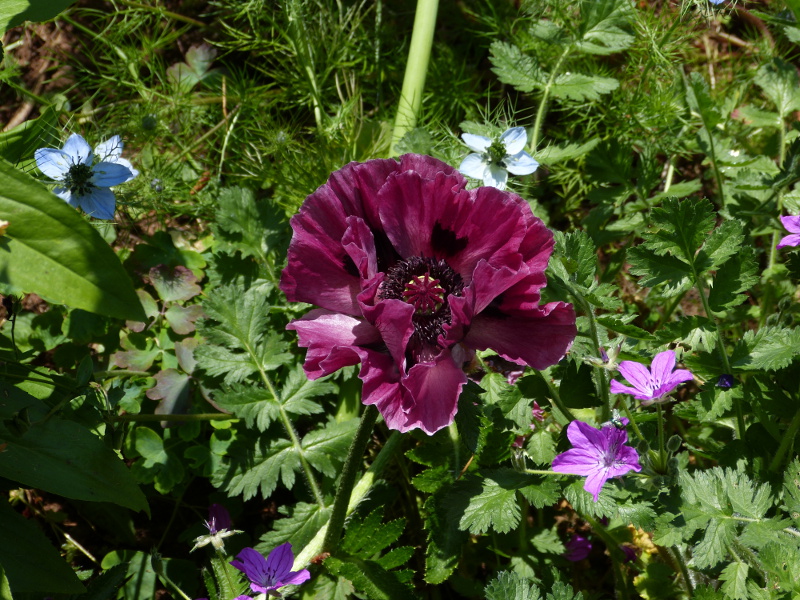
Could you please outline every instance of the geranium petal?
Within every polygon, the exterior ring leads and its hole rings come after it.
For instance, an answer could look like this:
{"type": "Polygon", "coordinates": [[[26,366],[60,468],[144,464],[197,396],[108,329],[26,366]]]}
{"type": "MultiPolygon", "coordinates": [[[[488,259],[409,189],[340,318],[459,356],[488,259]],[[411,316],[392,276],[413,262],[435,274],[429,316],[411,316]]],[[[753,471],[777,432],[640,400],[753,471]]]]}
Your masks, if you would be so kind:
{"type": "Polygon", "coordinates": [[[453,360],[449,350],[443,350],[434,360],[414,365],[402,383],[414,400],[413,406],[407,412],[406,428],[419,428],[431,435],[451,423],[457,410],[458,398],[463,386],[467,381],[465,373],[453,360]]]}
{"type": "Polygon", "coordinates": [[[84,138],[78,134],[72,134],[65,143],[62,150],[72,158],[72,164],[86,164],[91,162],[92,153],[91,148],[84,138]]]}
{"type": "Polygon", "coordinates": [[[586,476],[597,470],[599,463],[599,458],[596,453],[591,453],[583,449],[579,449],[573,448],[557,456],[553,459],[551,467],[553,471],[563,473],[586,476]]]}
{"type": "Polygon", "coordinates": [[[303,569],[299,571],[294,571],[289,573],[279,581],[280,585],[276,587],[281,587],[284,585],[298,585],[310,579],[311,576],[309,570],[303,569]]]}
{"type": "Polygon", "coordinates": [[[640,363],[632,361],[622,361],[618,367],[620,374],[637,388],[638,392],[649,393],[650,390],[651,376],[650,370],[640,363]]]}
{"type": "Polygon", "coordinates": [[[507,130],[501,135],[500,140],[506,150],[506,155],[516,155],[523,150],[527,142],[527,133],[525,127],[514,127],[507,130]]]}
{"type": "Polygon", "coordinates": [[[93,174],[90,181],[97,186],[104,187],[110,187],[118,185],[127,181],[132,178],[132,174],[128,168],[121,164],[110,162],[100,162],[92,167],[93,174]]]}
{"type": "Polygon", "coordinates": [[[652,379],[657,386],[667,381],[675,366],[676,358],[674,351],[670,350],[666,350],[657,354],[653,359],[650,369],[652,379]]]}
{"type": "Polygon", "coordinates": [[[503,161],[508,171],[515,175],[527,175],[536,171],[540,164],[535,160],[526,152],[521,152],[513,156],[508,157],[503,161]]]}
{"type": "Polygon", "coordinates": [[[640,395],[641,393],[638,389],[628,386],[622,384],[615,380],[610,381],[610,389],[611,393],[620,394],[640,395]]]}
{"type": "Polygon", "coordinates": [[[481,153],[487,150],[492,145],[492,140],[487,137],[474,134],[464,133],[461,136],[465,144],[473,151],[481,153]]]}
{"type": "Polygon", "coordinates": [[[501,190],[505,189],[508,177],[508,172],[502,167],[496,164],[491,164],[485,172],[483,179],[484,185],[492,187],[501,190]]]}
{"type": "Polygon", "coordinates": [[[52,148],[40,148],[35,151],[34,156],[37,166],[42,173],[50,179],[58,181],[62,180],[69,170],[73,163],[71,157],[66,153],[61,150],[52,148]]]}
{"type": "Polygon", "coordinates": [[[573,447],[589,452],[594,456],[600,456],[605,450],[608,444],[608,439],[603,432],[582,421],[572,421],[569,425],[567,431],[567,436],[573,447]]]}
{"type": "Polygon", "coordinates": [[[595,502],[597,502],[603,486],[610,477],[607,468],[598,468],[596,471],[588,475],[584,484],[584,489],[592,495],[595,502]]]}
{"type": "Polygon", "coordinates": [[[358,364],[361,360],[360,346],[381,343],[379,331],[364,320],[343,314],[315,308],[300,319],[292,321],[286,329],[298,331],[298,346],[308,348],[304,365],[304,369],[309,379],[315,379],[334,372],[346,366],[358,364]]]}
{"type": "Polygon", "coordinates": [[[800,234],[800,215],[796,216],[781,216],[780,219],[785,229],[791,233],[800,234]]]}
{"type": "MultiPolygon", "coordinates": [[[[87,215],[104,220],[112,220],[114,216],[116,201],[114,193],[110,189],[104,188],[95,188],[87,195],[77,197],[73,196],[73,200],[78,203],[81,208],[87,215]]],[[[74,202],[70,200],[71,205],[74,202]]]]}
{"type": "Polygon", "coordinates": [[[522,362],[540,370],[559,362],[570,348],[576,334],[575,315],[573,307],[568,303],[558,302],[539,307],[537,311],[530,310],[526,316],[510,315],[485,311],[475,317],[464,340],[464,344],[476,349],[483,350],[491,348],[504,358],[516,362],[522,362]]]}
{"type": "Polygon", "coordinates": [[[291,543],[287,542],[274,548],[269,554],[266,561],[266,568],[268,572],[272,572],[275,582],[281,581],[284,577],[288,576],[291,571],[293,560],[293,556],[291,543]]]}
{"type": "Polygon", "coordinates": [[[485,172],[488,166],[488,162],[479,154],[473,153],[466,156],[461,163],[458,169],[462,174],[475,179],[482,180],[485,172]]]}
{"type": "Polygon", "coordinates": [[[781,239],[776,247],[778,249],[789,246],[794,247],[800,245],[800,234],[791,234],[786,236],[781,239]]]}

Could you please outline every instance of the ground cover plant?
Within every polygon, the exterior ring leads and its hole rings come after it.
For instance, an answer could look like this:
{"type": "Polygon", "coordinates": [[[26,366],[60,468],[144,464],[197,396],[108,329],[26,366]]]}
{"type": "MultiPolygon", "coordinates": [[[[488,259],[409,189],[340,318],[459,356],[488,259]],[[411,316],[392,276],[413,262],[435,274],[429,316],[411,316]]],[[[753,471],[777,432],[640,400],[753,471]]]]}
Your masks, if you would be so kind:
{"type": "Polygon", "coordinates": [[[800,3],[792,1],[318,0],[24,1],[2,5],[0,191],[0,599],[238,599],[274,596],[310,599],[788,599],[800,596],[800,338],[798,301],[800,228],[800,3]]]}

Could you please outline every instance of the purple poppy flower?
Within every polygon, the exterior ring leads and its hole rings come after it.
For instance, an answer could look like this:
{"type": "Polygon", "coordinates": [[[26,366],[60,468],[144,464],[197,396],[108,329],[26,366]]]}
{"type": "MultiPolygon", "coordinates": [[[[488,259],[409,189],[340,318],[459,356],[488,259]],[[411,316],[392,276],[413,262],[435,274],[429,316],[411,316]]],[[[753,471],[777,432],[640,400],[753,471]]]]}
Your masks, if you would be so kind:
{"type": "Polygon", "coordinates": [[[565,544],[566,550],[563,557],[568,560],[574,562],[582,561],[588,557],[592,548],[592,543],[585,537],[581,535],[575,535],[565,544]]]}
{"type": "MultiPolygon", "coordinates": [[[[573,421],[568,425],[567,434],[573,448],[555,457],[551,468],[556,472],[588,476],[583,488],[592,494],[595,502],[597,501],[602,487],[608,479],[621,476],[632,470],[639,472],[642,468],[638,461],[638,455],[633,447],[625,445],[628,439],[626,430],[609,423],[602,426],[600,430],[580,421],[573,421]]],[[[628,419],[621,419],[623,426],[628,424],[628,419]]]]}
{"type": "Polygon", "coordinates": [[[234,530],[230,516],[227,510],[224,506],[214,503],[209,508],[209,520],[204,522],[210,534],[200,536],[195,540],[195,544],[191,551],[210,544],[217,550],[222,550],[224,547],[224,538],[229,537],[237,533],[243,533],[239,530],[234,530]]]}
{"type": "Polygon", "coordinates": [[[298,585],[306,581],[310,578],[309,570],[291,571],[294,559],[290,543],[287,542],[273,549],[267,558],[252,548],[244,548],[230,564],[245,574],[250,581],[250,589],[257,593],[268,593],[272,595],[275,590],[286,585],[298,585]]]}
{"type": "Polygon", "coordinates": [[[554,243],[552,234],[534,214],[519,196],[487,186],[466,191],[466,180],[455,169],[431,157],[409,154],[399,158],[352,163],[333,173],[327,183],[309,196],[291,222],[294,231],[280,285],[290,301],[308,302],[319,306],[287,327],[298,332],[300,346],[308,348],[304,369],[311,380],[360,362],[364,404],[377,406],[389,427],[404,432],[418,427],[430,435],[454,421],[459,393],[467,380],[463,368],[470,363],[476,350],[492,349],[511,362],[543,369],[561,360],[577,335],[573,306],[559,301],[540,306],[540,291],[546,284],[545,271],[554,243]]]}
{"type": "Polygon", "coordinates": [[[612,393],[625,393],[633,395],[636,399],[640,400],[643,406],[647,406],[655,402],[663,401],[664,397],[677,387],[681,383],[692,380],[693,376],[690,371],[683,369],[673,370],[676,362],[675,352],[668,350],[655,355],[649,370],[642,364],[631,361],[622,361],[619,365],[619,371],[628,381],[632,383],[633,387],[623,385],[615,380],[611,380],[610,389],[612,393]]]}
{"type": "Polygon", "coordinates": [[[782,238],[776,247],[779,249],[788,246],[796,247],[796,246],[800,245],[800,216],[781,216],[780,219],[785,229],[790,232],[791,235],[786,236],[782,238]]]}

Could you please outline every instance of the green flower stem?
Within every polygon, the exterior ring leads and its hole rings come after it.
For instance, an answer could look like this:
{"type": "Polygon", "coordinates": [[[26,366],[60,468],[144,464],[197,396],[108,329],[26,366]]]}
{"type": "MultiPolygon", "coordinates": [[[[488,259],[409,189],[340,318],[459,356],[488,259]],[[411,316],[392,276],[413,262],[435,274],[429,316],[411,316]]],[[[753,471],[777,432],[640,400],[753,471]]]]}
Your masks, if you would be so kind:
{"type": "Polygon", "coordinates": [[[665,472],[666,470],[667,456],[665,444],[664,423],[663,424],[664,419],[663,410],[661,404],[657,402],[657,416],[658,434],[659,448],[658,452],[659,460],[659,472],[665,472]]]}
{"type": "Polygon", "coordinates": [[[564,50],[553,68],[543,91],[542,97],[539,103],[532,134],[531,142],[529,146],[529,151],[532,155],[536,151],[541,133],[544,117],[547,111],[550,92],[560,71],[562,65],[572,50],[572,46],[568,45],[564,50]]]}
{"type": "MultiPolygon", "coordinates": [[[[771,277],[777,260],[778,252],[777,246],[782,235],[780,229],[776,228],[773,232],[767,269],[764,271],[768,275],[761,304],[761,308],[759,320],[759,326],[763,328],[770,313],[775,299],[774,286],[769,278],[771,277]]],[[[786,135],[785,128],[782,124],[780,131],[779,160],[779,165],[783,165],[785,160],[786,150],[786,135]]],[[[783,187],[775,191],[776,199],[776,211],[779,217],[782,210],[783,200],[783,187]]]]}
{"type": "Polygon", "coordinates": [[[638,438],[643,442],[647,443],[647,441],[644,437],[636,422],[630,409],[627,405],[627,402],[622,402],[621,404],[630,424],[638,438]]]}
{"type": "Polygon", "coordinates": [[[535,475],[560,476],[580,476],[576,475],[567,473],[563,473],[552,471],[539,470],[531,469],[524,469],[523,472],[527,474],[535,475]]]}
{"type": "Polygon", "coordinates": [[[427,72],[433,41],[438,5],[438,0],[417,0],[417,4],[407,64],[392,137],[391,153],[394,157],[399,154],[398,145],[404,136],[416,126],[420,110],[427,72]]]}
{"type": "Polygon", "coordinates": [[[559,394],[547,376],[541,375],[546,384],[550,392],[550,399],[557,410],[570,422],[576,420],[576,419],[569,409],[564,405],[560,398],[559,394]]]}
{"type": "Polygon", "coordinates": [[[357,430],[341,472],[329,522],[322,546],[322,551],[333,553],[337,548],[342,532],[356,477],[362,463],[365,450],[378,416],[378,409],[372,405],[367,405],[364,410],[357,430]]]}
{"type": "MultiPolygon", "coordinates": [[[[601,420],[604,422],[611,420],[611,406],[608,377],[606,369],[601,368],[597,368],[597,382],[596,386],[598,394],[602,400],[602,409],[601,420]]],[[[596,356],[601,356],[601,345],[595,318],[591,305],[580,295],[572,291],[573,296],[581,307],[589,322],[590,333],[590,337],[596,356]]]]}
{"type": "Polygon", "coordinates": [[[687,566],[682,554],[677,546],[673,546],[671,549],[663,548],[668,557],[674,563],[673,567],[676,567],[680,574],[689,597],[692,597],[694,592],[692,580],[687,566]]]}
{"type": "Polygon", "coordinates": [[[769,466],[770,471],[779,472],[783,458],[789,448],[793,443],[799,427],[800,427],[800,410],[796,412],[796,413],[788,428],[782,437],[780,445],[769,466]]]}
{"type": "MultiPolygon", "coordinates": [[[[719,320],[711,310],[705,288],[704,283],[695,271],[693,273],[695,283],[705,312],[708,318],[712,319],[715,325],[717,332],[717,348],[723,362],[723,366],[725,373],[729,374],[733,373],[726,350],[724,334],[719,320]]],[[[734,397],[733,401],[736,415],[736,432],[738,440],[744,439],[745,427],[744,418],[740,400],[734,397]]]]}
{"type": "Polygon", "coordinates": [[[166,414],[162,415],[156,414],[131,414],[115,415],[108,418],[109,422],[155,422],[159,421],[174,422],[218,421],[233,420],[239,420],[238,416],[222,413],[198,413],[194,414],[166,414]]]}

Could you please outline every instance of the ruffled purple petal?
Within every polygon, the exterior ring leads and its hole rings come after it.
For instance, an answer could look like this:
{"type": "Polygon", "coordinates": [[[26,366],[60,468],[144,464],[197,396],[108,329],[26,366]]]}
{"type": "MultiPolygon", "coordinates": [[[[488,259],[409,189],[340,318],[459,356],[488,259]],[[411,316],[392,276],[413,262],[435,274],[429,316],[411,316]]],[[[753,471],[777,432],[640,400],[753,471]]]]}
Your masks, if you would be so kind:
{"type": "Polygon", "coordinates": [[[362,360],[361,346],[382,343],[379,331],[366,321],[342,314],[315,308],[300,319],[292,321],[286,328],[297,331],[299,346],[308,348],[304,367],[307,377],[312,380],[334,372],[346,366],[358,364],[362,360]]]}
{"type": "Polygon", "coordinates": [[[434,360],[414,365],[403,382],[411,397],[415,399],[413,406],[406,412],[406,422],[404,431],[418,427],[430,435],[452,423],[457,410],[458,398],[462,388],[467,380],[466,376],[460,365],[456,364],[448,350],[443,350],[434,360]]]}
{"type": "Polygon", "coordinates": [[[406,352],[409,340],[414,332],[414,328],[412,320],[414,309],[412,305],[397,299],[387,299],[379,302],[374,306],[361,305],[364,315],[374,326],[379,332],[382,341],[397,364],[400,368],[401,372],[405,372],[406,352]]]}
{"type": "Polygon", "coordinates": [[[349,216],[347,220],[347,227],[342,239],[342,244],[353,265],[358,272],[362,281],[369,280],[377,274],[377,257],[373,234],[364,221],[357,217],[349,216]]]}

